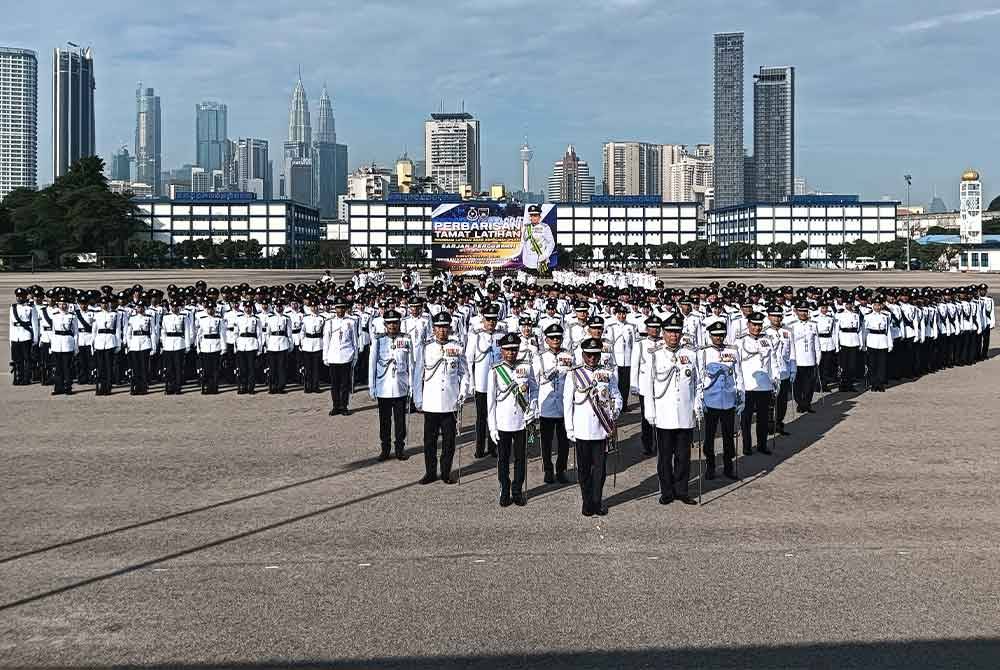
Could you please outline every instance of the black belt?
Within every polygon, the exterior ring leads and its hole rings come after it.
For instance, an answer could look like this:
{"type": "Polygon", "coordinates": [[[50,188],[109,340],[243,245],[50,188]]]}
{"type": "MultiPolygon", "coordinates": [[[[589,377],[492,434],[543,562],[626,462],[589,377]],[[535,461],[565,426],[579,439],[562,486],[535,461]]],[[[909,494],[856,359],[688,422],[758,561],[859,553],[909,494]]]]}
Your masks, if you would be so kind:
{"type": "Polygon", "coordinates": [[[871,329],[867,332],[870,334],[883,335],[885,335],[887,331],[884,329],[877,330],[873,329],[871,329]]]}
{"type": "Polygon", "coordinates": [[[856,328],[842,328],[840,332],[845,333],[858,333],[858,329],[856,328]]]}
{"type": "Polygon", "coordinates": [[[97,331],[98,334],[115,334],[116,331],[112,329],[100,328],[97,331]]]}
{"type": "Polygon", "coordinates": [[[220,335],[218,334],[204,334],[202,337],[205,339],[220,339],[220,335]]]}
{"type": "Polygon", "coordinates": [[[145,330],[140,330],[138,331],[134,331],[132,332],[132,336],[143,336],[148,337],[150,334],[150,332],[145,330]]]}
{"type": "Polygon", "coordinates": [[[278,336],[282,336],[286,335],[286,331],[270,331],[269,335],[277,337],[278,336]]]}
{"type": "Polygon", "coordinates": [[[324,335],[321,333],[305,333],[305,337],[310,338],[320,338],[324,335]]]}
{"type": "Polygon", "coordinates": [[[250,338],[257,339],[257,337],[256,333],[243,333],[239,335],[239,337],[244,338],[250,338]]]}
{"type": "Polygon", "coordinates": [[[53,332],[56,333],[54,334],[61,336],[73,336],[74,334],[72,331],[58,330],[53,332]]]}
{"type": "MultiPolygon", "coordinates": [[[[168,332],[163,335],[166,337],[184,337],[184,333],[182,332],[168,332]]],[[[206,337],[210,337],[208,336],[206,335],[206,337]]]]}
{"type": "Polygon", "coordinates": [[[832,334],[830,333],[819,333],[819,337],[822,338],[826,338],[828,339],[832,337],[832,334]]]}
{"type": "Polygon", "coordinates": [[[301,328],[297,329],[294,329],[292,330],[293,334],[297,334],[301,332],[301,328]]]}

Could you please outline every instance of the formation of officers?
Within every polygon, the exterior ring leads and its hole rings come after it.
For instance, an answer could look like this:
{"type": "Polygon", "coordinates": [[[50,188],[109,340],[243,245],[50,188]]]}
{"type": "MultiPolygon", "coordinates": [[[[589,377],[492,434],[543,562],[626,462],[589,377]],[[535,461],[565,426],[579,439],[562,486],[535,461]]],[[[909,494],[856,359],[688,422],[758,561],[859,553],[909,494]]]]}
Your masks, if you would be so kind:
{"type": "Polygon", "coordinates": [[[500,506],[526,505],[527,451],[538,445],[546,484],[566,483],[570,446],[574,444],[583,515],[603,515],[607,453],[617,450],[617,421],[635,399],[641,419],[640,443],[645,455],[656,455],[661,504],[694,502],[689,493],[691,447],[700,428],[708,480],[717,477],[715,438],[721,433],[723,476],[735,480],[737,431],[742,437],[742,452],[770,454],[769,437],[788,434],[784,423],[791,401],[800,413],[811,413],[817,391],[885,390],[890,380],[909,379],[986,358],[996,308],[985,284],[947,288],[774,288],[730,282],[685,291],[635,277],[564,275],[558,283],[523,282],[488,274],[469,280],[444,274],[421,290],[417,273],[405,273],[398,285],[386,283],[382,272],[368,272],[338,285],[328,274],[313,284],[270,286],[167,286],[165,291],[136,285],[126,290],[20,287],[10,308],[11,363],[14,385],[49,384],[53,395],[72,394],[73,384],[94,386],[99,396],[126,384],[131,394],[146,394],[155,381],[167,395],[179,394],[195,379],[202,394],[217,394],[221,385],[236,385],[239,394],[254,394],[261,384],[273,395],[294,389],[314,394],[329,386],[332,415],[349,415],[352,393],[359,382],[379,408],[380,460],[406,460],[408,414],[422,412],[425,473],[420,483],[456,483],[455,448],[467,399],[475,399],[475,457],[496,456],[500,506]]]}

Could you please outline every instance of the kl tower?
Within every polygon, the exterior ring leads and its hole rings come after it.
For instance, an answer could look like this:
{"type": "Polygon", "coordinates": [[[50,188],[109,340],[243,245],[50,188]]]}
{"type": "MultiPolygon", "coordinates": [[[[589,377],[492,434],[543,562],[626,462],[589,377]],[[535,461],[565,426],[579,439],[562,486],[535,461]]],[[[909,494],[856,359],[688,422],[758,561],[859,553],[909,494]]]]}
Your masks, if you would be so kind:
{"type": "Polygon", "coordinates": [[[529,164],[533,156],[533,151],[529,145],[526,136],[524,143],[520,149],[520,156],[522,163],[522,188],[525,193],[530,192],[529,183],[529,164]]]}

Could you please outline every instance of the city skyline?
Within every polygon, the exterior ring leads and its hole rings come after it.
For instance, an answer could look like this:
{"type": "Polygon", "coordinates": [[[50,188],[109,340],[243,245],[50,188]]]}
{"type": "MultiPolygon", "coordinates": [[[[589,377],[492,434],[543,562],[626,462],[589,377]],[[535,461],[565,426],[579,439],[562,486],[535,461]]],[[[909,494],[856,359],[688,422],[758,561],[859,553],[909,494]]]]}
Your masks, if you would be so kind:
{"type": "MultiPolygon", "coordinates": [[[[517,8],[532,6],[512,0],[495,7],[474,4],[460,19],[463,24],[485,23],[497,28],[484,36],[476,66],[455,70],[427,68],[447,51],[446,31],[438,26],[448,9],[435,3],[420,8],[338,7],[337,27],[329,28],[333,5],[311,2],[292,8],[254,8],[244,15],[224,18],[197,6],[175,16],[168,8],[142,7],[112,27],[100,2],[93,13],[46,12],[45,7],[12,7],[0,32],[0,45],[36,50],[41,73],[51,72],[51,48],[70,38],[93,47],[97,62],[97,154],[108,158],[134,130],[132,98],[137,80],[154,82],[163,102],[163,170],[195,162],[189,139],[194,132],[190,107],[204,99],[225,100],[230,108],[230,137],[262,137],[279,148],[287,132],[287,104],[301,52],[310,49],[321,55],[303,63],[303,79],[316,85],[326,79],[336,94],[338,125],[352,146],[351,168],[373,161],[389,166],[404,148],[420,145],[423,119],[432,111],[466,108],[483,122],[482,183],[519,184],[522,166],[517,152],[526,129],[531,136],[537,165],[551,165],[572,142],[584,156],[598,157],[602,143],[620,136],[653,143],[712,143],[711,45],[713,32],[739,30],[745,33],[745,101],[751,98],[752,82],[746,74],[769,62],[796,66],[796,170],[826,190],[903,198],[903,173],[914,174],[913,201],[929,201],[935,187],[954,203],[954,177],[969,166],[981,170],[988,197],[1000,160],[990,149],[998,143],[992,120],[994,88],[955,76],[968,62],[988,57],[988,35],[1000,19],[973,6],[950,14],[931,2],[889,3],[880,8],[850,1],[827,7],[814,3],[767,2],[770,12],[715,3],[697,11],[679,4],[625,1],[589,4],[568,22],[559,2],[539,8],[537,20],[555,26],[553,36],[530,36],[515,46],[499,36],[505,26],[516,24],[517,8]],[[407,24],[414,47],[427,57],[408,65],[401,59],[359,59],[352,44],[388,40],[389,28],[407,24]],[[554,36],[583,44],[573,65],[556,79],[534,67],[554,36]],[[614,82],[615,95],[599,95],[591,88],[576,85],[581,80],[614,82]],[[654,56],[674,58],[680,66],[651,69],[640,66],[654,56]],[[609,39],[623,23],[629,24],[633,39],[609,39]],[[260,46],[252,52],[242,46],[256,40],[260,46]],[[720,17],[706,25],[704,12],[720,17]],[[658,34],[670,39],[643,40],[658,34]]],[[[39,81],[38,185],[52,182],[51,85],[39,81]]],[[[752,138],[750,110],[745,107],[744,144],[752,138]]]]}

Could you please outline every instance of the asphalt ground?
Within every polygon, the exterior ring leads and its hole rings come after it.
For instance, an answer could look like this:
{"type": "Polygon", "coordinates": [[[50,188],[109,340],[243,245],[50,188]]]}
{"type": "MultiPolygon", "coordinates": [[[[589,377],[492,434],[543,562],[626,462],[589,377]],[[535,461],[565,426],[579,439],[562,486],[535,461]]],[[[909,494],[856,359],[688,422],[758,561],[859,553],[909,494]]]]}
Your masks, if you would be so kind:
{"type": "MultiPolygon", "coordinates": [[[[529,464],[528,507],[497,507],[495,461],[472,459],[472,406],[465,409],[461,486],[421,485],[420,416],[411,416],[410,460],[378,463],[376,413],[364,390],[354,395],[352,417],[327,417],[328,396],[237,394],[130,397],[123,388],[107,399],[79,387],[75,396],[52,398],[46,386],[0,388],[0,667],[356,668],[874,668],[996,668],[1000,663],[1000,500],[996,489],[1000,360],[991,360],[894,386],[886,394],[832,394],[816,404],[817,414],[794,417],[772,455],[740,458],[741,483],[706,482],[702,507],[658,506],[654,459],[641,459],[636,410],[625,416],[616,487],[607,479],[608,517],[584,518],[576,486],[545,486],[537,457],[529,464]]],[[[972,283],[972,276],[915,274],[919,282],[972,283]]],[[[760,281],[798,285],[828,281],[776,273],[760,281]]],[[[716,273],[670,279],[691,285],[729,277],[716,273]]],[[[865,285],[889,284],[893,273],[866,279],[865,285]]],[[[0,274],[0,294],[18,281],[0,274]]]]}

